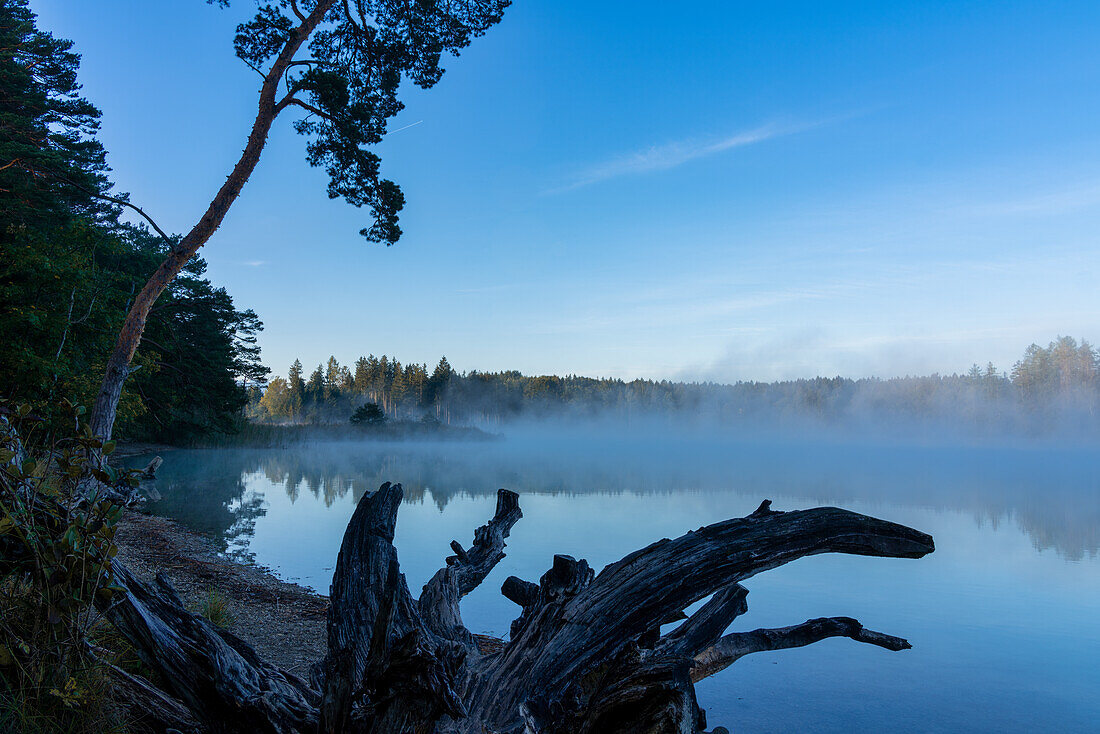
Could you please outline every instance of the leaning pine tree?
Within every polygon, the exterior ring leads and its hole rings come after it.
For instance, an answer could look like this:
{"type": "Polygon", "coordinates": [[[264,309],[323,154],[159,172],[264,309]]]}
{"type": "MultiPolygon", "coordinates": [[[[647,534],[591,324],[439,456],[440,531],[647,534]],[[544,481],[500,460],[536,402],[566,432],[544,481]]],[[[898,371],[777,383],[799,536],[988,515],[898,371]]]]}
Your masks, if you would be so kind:
{"type": "MultiPolygon", "coordinates": [[[[456,53],[500,20],[510,0],[281,0],[262,4],[253,20],[238,26],[234,44],[237,56],[263,77],[256,116],[242,155],[198,222],[178,241],[133,301],[109,360],[93,411],[91,426],[94,433],[109,440],[121,394],[153,304],[187,263],[214,234],[255,169],[275,120],[290,108],[304,115],[294,123],[296,131],[309,137],[307,160],[312,166],[324,166],[330,175],[328,195],[371,210],[375,222],[359,232],[369,240],[393,245],[399,238],[398,214],[405,201],[397,184],[380,177],[380,158],[367,148],[383,139],[388,121],[404,107],[396,95],[403,78],[428,89],[442,77],[441,56],[446,52],[456,53]]],[[[116,200],[146,217],[145,213],[123,200],[116,200]]],[[[167,235],[150,219],[149,223],[167,240],[167,235]]],[[[225,6],[229,0],[207,0],[225,6]]]]}

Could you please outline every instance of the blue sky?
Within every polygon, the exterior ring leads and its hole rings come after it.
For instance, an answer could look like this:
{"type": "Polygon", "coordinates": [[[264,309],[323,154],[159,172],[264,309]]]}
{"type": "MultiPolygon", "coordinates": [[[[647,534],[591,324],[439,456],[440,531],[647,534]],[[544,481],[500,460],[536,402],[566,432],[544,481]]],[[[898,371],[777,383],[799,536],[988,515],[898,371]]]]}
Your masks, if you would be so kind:
{"type": "MultiPolygon", "coordinates": [[[[606,376],[733,380],[844,374],[854,376],[964,371],[976,360],[1008,368],[1028,344],[1064,333],[1100,340],[1100,52],[1100,2],[645,2],[517,0],[499,25],[461,54],[432,91],[411,90],[381,149],[384,172],[405,190],[404,238],[392,249],[364,242],[357,233],[367,214],[325,196],[325,174],[304,163],[304,141],[281,119],[256,173],[223,226],[203,250],[212,278],[264,319],[264,360],[281,374],[296,355],[309,367],[333,353],[342,363],[369,352],[432,364],[444,353],[456,368],[606,376]]],[[[185,232],[196,220],[240,153],[254,113],[258,78],[231,53],[232,29],[255,7],[247,0],[221,11],[198,0],[34,0],[41,26],[77,43],[86,95],[104,111],[102,135],[118,185],[168,229],[185,232]]]]}

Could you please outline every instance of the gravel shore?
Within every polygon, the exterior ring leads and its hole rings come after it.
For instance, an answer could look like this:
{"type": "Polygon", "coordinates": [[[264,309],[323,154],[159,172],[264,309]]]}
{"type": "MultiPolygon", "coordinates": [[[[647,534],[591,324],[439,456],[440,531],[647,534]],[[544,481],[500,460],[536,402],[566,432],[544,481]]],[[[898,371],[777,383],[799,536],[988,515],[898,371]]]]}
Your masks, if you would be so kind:
{"type": "Polygon", "coordinates": [[[220,555],[212,539],[189,530],[166,518],[127,512],[118,527],[116,536],[120,560],[133,572],[149,582],[158,571],[164,572],[185,604],[194,612],[200,611],[203,601],[213,589],[226,600],[231,619],[229,630],[252,645],[263,658],[304,678],[311,664],[326,654],[326,617],[328,599],[298,585],[280,580],[264,568],[239,564],[220,555]]]}

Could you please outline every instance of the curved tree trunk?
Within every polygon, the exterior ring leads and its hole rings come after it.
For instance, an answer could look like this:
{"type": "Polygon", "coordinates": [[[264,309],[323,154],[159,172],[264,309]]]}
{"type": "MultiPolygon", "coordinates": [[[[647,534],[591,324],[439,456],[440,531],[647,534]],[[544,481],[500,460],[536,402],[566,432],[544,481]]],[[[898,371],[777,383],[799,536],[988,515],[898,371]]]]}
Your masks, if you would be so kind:
{"type": "Polygon", "coordinates": [[[934,550],[932,538],[914,529],[836,508],[775,513],[766,502],[749,517],[724,521],[642,548],[596,574],[585,561],[559,554],[537,584],[510,576],[501,592],[522,608],[508,640],[491,652],[462,624],[459,600],[479,585],[504,555],[505,539],[521,515],[517,494],[500,489],[494,518],[477,530],[469,550],[453,541],[454,553],[414,600],[400,571],[393,537],[403,489],[388,483],[361,500],[347,528],[334,575],[328,621],[328,655],[312,669],[309,684],[262,661],[245,643],[184,610],[163,578],[153,588],[122,572],[128,599],[106,611],[172,693],[212,730],[294,732],[397,732],[573,734],[579,732],[705,732],[707,722],[692,685],[750,653],[796,647],[837,635],[896,651],[910,647],[905,640],[865,629],[856,620],[843,617],[813,619],[795,626],[724,634],[728,626],[747,609],[745,579],[804,556],[829,552],[916,559],[934,550]],[[710,599],[687,618],[682,610],[709,595],[710,599]],[[679,626],[662,635],[661,625],[679,620],[679,626]]]}
{"type": "Polygon", "coordinates": [[[198,222],[171,251],[135,298],[122,325],[117,342],[109,358],[101,387],[94,404],[90,425],[93,433],[105,440],[110,440],[124,383],[133,370],[131,362],[140,342],[150,310],[158,298],[191,258],[213,235],[254,171],[267,140],[272,124],[282,108],[277,96],[281,79],[300,48],[321,22],[336,0],[319,0],[311,13],[295,28],[290,31],[289,38],[264,79],[259,98],[259,108],[242,155],[198,222]]]}

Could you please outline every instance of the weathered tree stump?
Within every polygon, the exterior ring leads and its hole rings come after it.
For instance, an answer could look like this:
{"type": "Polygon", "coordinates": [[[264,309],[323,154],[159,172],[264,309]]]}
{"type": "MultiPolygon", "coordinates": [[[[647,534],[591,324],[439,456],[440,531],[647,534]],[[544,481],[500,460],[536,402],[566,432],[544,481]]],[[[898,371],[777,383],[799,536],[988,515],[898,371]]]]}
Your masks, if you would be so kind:
{"type": "Polygon", "coordinates": [[[393,536],[403,488],[388,483],[360,501],[346,531],[333,579],[328,620],[328,655],[312,670],[310,684],[261,660],[246,643],[185,610],[163,577],[150,587],[120,568],[120,580],[130,593],[105,611],[169,689],[209,730],[243,732],[439,732],[443,734],[558,734],[622,732],[703,732],[708,724],[695,698],[694,683],[754,652],[804,646],[828,637],[844,637],[897,651],[910,647],[905,640],[865,629],[856,620],[842,617],[813,619],[795,626],[724,634],[731,623],[747,610],[745,579],[807,555],[830,552],[915,559],[935,550],[931,537],[914,529],[836,508],[773,512],[768,501],[748,517],[723,521],[643,548],[595,573],[585,561],[559,554],[537,584],[510,576],[501,592],[521,608],[508,640],[492,652],[463,625],[459,601],[483,581],[504,555],[505,539],[522,515],[515,492],[499,490],[494,518],[476,531],[470,548],[451,542],[454,553],[414,600],[400,571],[393,536]],[[687,618],[683,609],[710,596],[709,600],[687,618]],[[661,625],[680,620],[679,626],[661,635],[661,625]]]}

